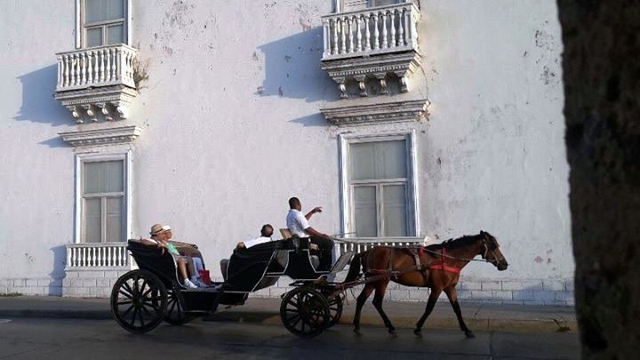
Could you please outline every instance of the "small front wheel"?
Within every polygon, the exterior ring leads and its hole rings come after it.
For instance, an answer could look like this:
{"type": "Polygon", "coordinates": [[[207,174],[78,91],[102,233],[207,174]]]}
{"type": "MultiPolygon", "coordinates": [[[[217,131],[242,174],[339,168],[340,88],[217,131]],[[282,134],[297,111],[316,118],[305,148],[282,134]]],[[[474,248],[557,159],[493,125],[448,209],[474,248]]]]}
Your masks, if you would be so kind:
{"type": "Polygon", "coordinates": [[[182,306],[179,298],[180,294],[174,289],[167,290],[168,297],[167,308],[167,313],[165,317],[164,316],[164,321],[172,325],[183,325],[195,319],[195,315],[186,314],[182,306]]]}
{"type": "Polygon", "coordinates": [[[327,297],[327,300],[329,305],[330,317],[329,322],[327,328],[331,327],[339,322],[342,313],[343,307],[343,301],[342,296],[338,293],[332,294],[327,297]]]}
{"type": "Polygon", "coordinates": [[[280,309],[280,313],[283,324],[290,332],[300,337],[314,337],[320,334],[329,325],[330,317],[329,304],[324,295],[313,289],[304,287],[300,287],[288,292],[284,297],[280,309]]]}
{"type": "Polygon", "coordinates": [[[165,316],[167,307],[167,292],[165,287],[161,280],[155,275],[150,272],[143,270],[132,270],[119,278],[113,288],[111,295],[111,310],[117,322],[126,330],[133,333],[144,333],[150,331],[159,325],[165,316]]]}

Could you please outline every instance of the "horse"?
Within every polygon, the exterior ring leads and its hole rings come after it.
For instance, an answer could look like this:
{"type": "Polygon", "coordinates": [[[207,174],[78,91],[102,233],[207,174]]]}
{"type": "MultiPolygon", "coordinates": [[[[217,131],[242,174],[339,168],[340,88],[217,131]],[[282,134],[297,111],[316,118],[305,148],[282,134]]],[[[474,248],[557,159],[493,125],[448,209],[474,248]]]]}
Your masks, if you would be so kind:
{"type": "Polygon", "coordinates": [[[477,235],[470,235],[424,247],[397,247],[377,246],[355,255],[351,262],[350,268],[344,283],[354,283],[361,277],[360,268],[365,277],[365,285],[357,300],[357,306],[353,322],[355,334],[360,334],[360,318],[362,307],[375,289],[373,304],[383,320],[389,332],[396,337],[396,330],[382,308],[382,303],[389,280],[402,285],[416,287],[429,287],[431,291],[424,313],[417,323],[413,333],[418,337],[422,337],[421,328],[432,311],[441,293],[445,292],[457,317],[460,328],[468,338],[476,337],[463,320],[456,290],[460,272],[470,261],[481,261],[473,259],[478,255],[501,271],[507,270],[508,262],[500,251],[496,238],[487,232],[482,231],[477,235]]]}

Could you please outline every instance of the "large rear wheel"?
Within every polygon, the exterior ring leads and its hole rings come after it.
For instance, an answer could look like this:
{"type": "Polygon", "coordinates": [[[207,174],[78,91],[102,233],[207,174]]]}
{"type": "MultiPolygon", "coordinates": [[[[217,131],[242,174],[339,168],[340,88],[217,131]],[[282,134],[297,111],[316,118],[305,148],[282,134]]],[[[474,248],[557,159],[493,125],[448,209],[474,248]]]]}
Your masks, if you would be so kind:
{"type": "Polygon", "coordinates": [[[111,296],[111,306],[112,312],[117,322],[126,330],[133,333],[144,333],[150,331],[159,325],[162,321],[166,313],[167,303],[167,292],[165,287],[161,280],[155,275],[145,270],[134,270],[125,274],[118,279],[113,288],[111,296]]]}
{"type": "Polygon", "coordinates": [[[311,288],[300,287],[288,292],[284,297],[281,305],[280,312],[281,318],[285,327],[292,333],[300,337],[314,337],[320,334],[328,326],[330,318],[329,303],[323,294],[311,288]]]}

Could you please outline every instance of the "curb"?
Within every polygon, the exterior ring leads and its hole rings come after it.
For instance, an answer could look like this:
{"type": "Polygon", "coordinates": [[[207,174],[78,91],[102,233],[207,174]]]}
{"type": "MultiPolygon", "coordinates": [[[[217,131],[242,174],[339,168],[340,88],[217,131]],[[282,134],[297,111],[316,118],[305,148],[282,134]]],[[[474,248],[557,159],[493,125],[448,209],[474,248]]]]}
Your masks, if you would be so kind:
{"type": "MultiPolygon", "coordinates": [[[[576,332],[578,328],[576,320],[536,319],[464,319],[468,326],[475,331],[506,331],[529,332],[576,332]]],[[[0,310],[0,318],[33,318],[66,319],[113,320],[113,315],[106,311],[80,311],[72,310],[68,311],[60,310],[53,311],[25,309],[21,310],[0,310]]],[[[280,316],[277,312],[267,312],[251,311],[247,312],[237,311],[222,311],[202,317],[205,322],[228,322],[278,325],[282,324],[280,316]]],[[[427,329],[460,329],[456,318],[429,318],[423,327],[427,329]]],[[[391,320],[396,328],[414,328],[417,317],[395,317],[391,320]]],[[[383,327],[382,319],[376,315],[363,315],[361,317],[361,325],[383,327]]],[[[353,319],[352,315],[343,315],[339,321],[341,325],[351,326],[353,319]]]]}
{"type": "Polygon", "coordinates": [[[100,311],[82,311],[72,310],[68,311],[60,310],[51,311],[43,310],[37,310],[24,309],[20,310],[0,310],[0,318],[39,318],[62,319],[75,319],[98,320],[112,320],[113,316],[110,312],[100,311]]]}
{"type": "MultiPolygon", "coordinates": [[[[465,319],[466,324],[474,331],[504,331],[527,332],[543,332],[547,333],[560,332],[577,332],[577,322],[573,321],[549,319],[465,319]]],[[[267,312],[218,312],[205,317],[202,321],[217,322],[258,323],[274,325],[282,325],[279,313],[267,312]]],[[[460,327],[456,318],[429,318],[424,325],[423,329],[441,329],[456,330],[460,327]]],[[[414,329],[418,317],[393,317],[392,322],[395,328],[414,329]]],[[[361,319],[361,325],[379,327],[383,327],[382,319],[378,316],[362,314],[361,319]]],[[[340,319],[339,325],[352,326],[353,316],[344,314],[340,319]]]]}

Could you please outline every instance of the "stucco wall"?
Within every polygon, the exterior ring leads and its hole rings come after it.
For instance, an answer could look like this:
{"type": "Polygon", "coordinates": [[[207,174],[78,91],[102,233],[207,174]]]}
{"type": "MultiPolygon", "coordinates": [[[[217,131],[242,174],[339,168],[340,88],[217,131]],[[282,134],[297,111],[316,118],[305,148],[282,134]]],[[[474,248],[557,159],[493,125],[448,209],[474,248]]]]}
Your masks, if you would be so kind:
{"type": "MultiPolygon", "coordinates": [[[[198,243],[213,274],[218,275],[217,261],[230,254],[236,242],[255,236],[264,222],[283,228],[288,198],[297,194],[305,207],[323,206],[324,212],[313,217],[311,225],[330,234],[340,233],[338,133],[364,134],[414,128],[418,135],[421,234],[439,241],[487,230],[498,238],[511,265],[508,271],[499,273],[489,264],[472,264],[464,272],[465,280],[490,297],[500,297],[491,291],[543,291],[542,280],[559,282],[563,291],[571,290],[573,263],[570,241],[566,152],[563,144],[562,87],[559,61],[562,45],[554,1],[422,1],[422,20],[419,25],[422,66],[411,79],[411,91],[392,100],[430,99],[429,122],[339,128],[327,125],[318,108],[340,103],[337,86],[319,67],[322,51],[321,16],[331,12],[330,0],[306,1],[267,1],[248,6],[243,2],[228,2],[214,8],[209,1],[134,1],[133,44],[149,75],[131,109],[129,119],[117,124],[136,124],[144,130],[133,146],[133,236],[146,236],[151,223],[162,222],[172,224],[175,239],[198,243]],[[499,282],[483,289],[481,283],[499,282]]],[[[1,266],[7,279],[63,274],[64,244],[73,242],[73,150],[58,139],[57,132],[104,127],[110,124],[74,124],[69,113],[52,98],[56,82],[55,53],[74,49],[74,2],[61,0],[41,5],[10,4],[1,16],[3,40],[2,74],[0,118],[5,129],[0,135],[5,155],[0,160],[3,188],[9,201],[0,212],[0,238],[9,246],[0,247],[1,266]]],[[[387,97],[342,100],[353,104],[380,101],[387,97]]]]}

